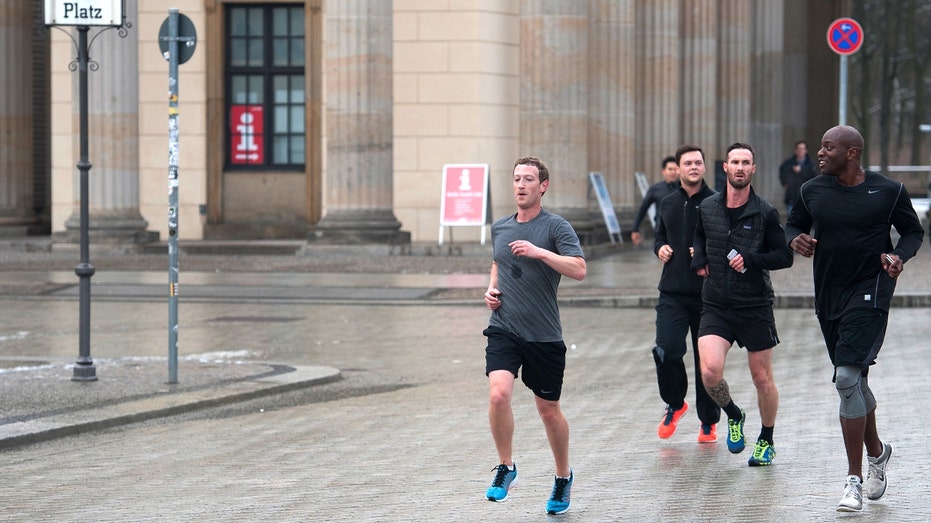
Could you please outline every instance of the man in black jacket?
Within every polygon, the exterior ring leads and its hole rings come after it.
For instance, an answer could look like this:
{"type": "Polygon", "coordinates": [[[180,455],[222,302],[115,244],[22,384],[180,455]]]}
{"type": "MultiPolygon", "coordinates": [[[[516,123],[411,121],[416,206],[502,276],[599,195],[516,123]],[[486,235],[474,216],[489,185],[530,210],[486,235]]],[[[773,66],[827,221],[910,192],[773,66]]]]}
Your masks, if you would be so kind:
{"type": "Polygon", "coordinates": [[[793,261],[792,251],[788,248],[777,210],[754,192],[750,185],[756,166],[752,146],[736,142],[728,148],[724,167],[728,182],[724,191],[704,200],[700,206],[694,241],[694,256],[691,266],[701,276],[706,277],[702,291],[703,305],[699,335],[699,349],[702,379],[709,394],[728,416],[728,449],[733,453],[739,453],[745,448],[744,425],[747,414],[733,402],[723,375],[727,354],[734,342],[747,349],[749,369],[756,389],[762,427],[752,455],[748,462],[750,466],[768,466],[775,456],[773,433],[778,406],[778,392],[773,379],[772,366],[773,348],[778,342],[772,306],[774,295],[768,271],[790,267],[793,261]]]}
{"type": "Polygon", "coordinates": [[[807,143],[803,140],[800,140],[795,143],[795,154],[787,159],[780,165],[779,172],[779,178],[784,190],[784,202],[786,206],[786,215],[790,214],[793,205],[798,197],[799,189],[802,184],[815,176],[816,174],[815,166],[808,153],[807,143]]]}
{"type": "Polygon", "coordinates": [[[792,249],[803,256],[812,257],[816,312],[834,371],[835,386],[840,396],[839,416],[848,463],[848,473],[843,497],[837,511],[858,511],[862,509],[862,457],[865,445],[870,470],[865,483],[868,499],[875,500],[882,497],[886,489],[886,468],[894,448],[878,436],[875,413],[876,401],[868,383],[868,369],[875,363],[883,341],[896,280],[904,268],[904,263],[917,254],[924,232],[907,192],[902,184],[875,172],[864,170],[860,164],[864,141],[858,130],[848,126],[836,126],[824,133],[818,155],[819,169],[824,174],[802,185],[799,199],[788,219],[786,236],[792,249]],[[900,238],[894,249],[889,231],[894,226],[900,238]]]}
{"type": "Polygon", "coordinates": [[[654,184],[648,189],[636,214],[631,231],[631,241],[635,246],[641,244],[641,236],[639,230],[642,222],[647,215],[650,206],[655,204],[658,212],[660,202],[667,196],[672,193],[678,188],[679,178],[676,160],[674,156],[668,156],[662,160],[662,172],[663,180],[654,184]]]}
{"type": "Polygon", "coordinates": [[[656,310],[656,343],[653,353],[660,396],[667,405],[664,415],[658,427],[658,437],[665,439],[672,436],[681,417],[689,409],[685,398],[689,387],[684,358],[687,348],[685,336],[690,332],[694,359],[697,414],[701,423],[698,439],[698,443],[712,443],[717,440],[716,425],[720,418],[720,409],[707,393],[701,380],[697,341],[702,306],[701,293],[703,279],[690,269],[692,244],[699,204],[714,193],[703,180],[705,169],[703,151],[695,145],[684,145],[677,150],[675,157],[680,180],[678,189],[663,199],[658,208],[658,222],[653,251],[664,264],[659,285],[660,296],[656,310]]]}

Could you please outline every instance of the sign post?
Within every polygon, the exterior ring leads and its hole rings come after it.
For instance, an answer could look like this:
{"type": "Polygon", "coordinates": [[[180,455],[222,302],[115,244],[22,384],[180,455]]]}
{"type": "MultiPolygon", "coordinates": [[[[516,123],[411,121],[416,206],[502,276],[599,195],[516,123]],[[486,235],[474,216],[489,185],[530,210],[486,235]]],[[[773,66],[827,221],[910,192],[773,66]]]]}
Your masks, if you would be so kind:
{"type": "Polygon", "coordinates": [[[826,34],[829,47],[840,56],[839,101],[839,116],[838,121],[839,125],[846,125],[847,89],[848,65],[848,57],[858,51],[862,45],[864,37],[862,28],[858,22],[851,18],[843,17],[835,20],[830,24],[826,34]]]}
{"type": "Polygon", "coordinates": [[[590,172],[589,177],[593,187],[603,216],[605,220],[609,235],[609,238],[612,244],[616,243],[614,236],[616,235],[619,243],[623,244],[622,231],[604,181],[602,174],[598,172],[590,172]]]}
{"type": "Polygon", "coordinates": [[[79,128],[79,158],[78,162],[80,202],[79,214],[80,226],[79,238],[80,246],[80,260],[74,270],[79,279],[79,355],[73,370],[72,381],[97,381],[96,368],[91,357],[90,342],[91,280],[96,270],[89,260],[89,172],[92,166],[89,160],[88,87],[88,70],[90,64],[95,71],[98,64],[90,60],[88,36],[91,26],[104,27],[100,32],[108,29],[119,28],[120,36],[125,36],[123,13],[123,0],[70,0],[45,0],[45,22],[48,27],[75,26],[79,36],[76,42],[69,32],[77,48],[77,58],[69,64],[69,70],[78,72],[79,128]]]}
{"type": "Polygon", "coordinates": [[[192,22],[188,17],[180,14],[177,8],[170,8],[168,17],[161,26],[159,33],[159,44],[160,50],[169,63],[169,125],[169,139],[168,154],[169,158],[168,181],[169,192],[168,225],[168,246],[169,260],[168,277],[169,281],[168,356],[168,383],[177,384],[178,291],[179,261],[178,236],[178,89],[178,65],[188,60],[193,54],[196,44],[196,31],[192,22]]]}
{"type": "MultiPolygon", "coordinates": [[[[443,170],[441,208],[441,219],[439,231],[439,245],[443,245],[444,239],[444,227],[459,226],[481,226],[481,244],[485,245],[486,230],[489,202],[489,164],[445,164],[443,170]]],[[[452,240],[452,229],[449,236],[452,240]]]]}

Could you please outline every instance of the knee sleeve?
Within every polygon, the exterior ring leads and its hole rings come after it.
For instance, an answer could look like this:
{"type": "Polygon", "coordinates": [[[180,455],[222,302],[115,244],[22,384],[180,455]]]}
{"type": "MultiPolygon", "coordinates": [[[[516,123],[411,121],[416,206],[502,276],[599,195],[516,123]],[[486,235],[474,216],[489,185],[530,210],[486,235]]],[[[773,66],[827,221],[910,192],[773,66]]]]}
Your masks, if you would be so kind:
{"type": "Polygon", "coordinates": [[[864,396],[865,403],[866,407],[866,412],[868,413],[872,411],[876,408],[876,401],[874,396],[868,384],[868,375],[864,375],[861,377],[860,384],[861,384],[860,388],[864,396]]]}
{"type": "Polygon", "coordinates": [[[859,367],[855,366],[846,365],[836,368],[836,376],[835,385],[840,397],[840,416],[844,418],[857,418],[865,416],[868,412],[866,399],[861,384],[862,371],[859,367]]]}

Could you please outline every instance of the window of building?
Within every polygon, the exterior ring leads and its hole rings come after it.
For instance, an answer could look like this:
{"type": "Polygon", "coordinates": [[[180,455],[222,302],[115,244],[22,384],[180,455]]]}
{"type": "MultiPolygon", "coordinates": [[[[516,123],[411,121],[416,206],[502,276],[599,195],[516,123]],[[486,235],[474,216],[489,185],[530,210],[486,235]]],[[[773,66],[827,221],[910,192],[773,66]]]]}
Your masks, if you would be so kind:
{"type": "Polygon", "coordinates": [[[287,4],[271,4],[255,5],[237,4],[228,6],[226,32],[227,46],[226,81],[228,130],[226,166],[231,169],[246,170],[291,169],[303,170],[305,163],[305,38],[303,5],[287,4]]]}

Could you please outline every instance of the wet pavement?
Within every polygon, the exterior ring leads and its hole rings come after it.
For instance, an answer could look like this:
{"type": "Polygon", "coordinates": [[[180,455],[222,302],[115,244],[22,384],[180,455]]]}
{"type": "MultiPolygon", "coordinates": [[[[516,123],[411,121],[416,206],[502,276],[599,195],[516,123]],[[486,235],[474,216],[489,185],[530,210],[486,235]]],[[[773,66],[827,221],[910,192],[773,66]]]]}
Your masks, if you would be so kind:
{"type": "MultiPolygon", "coordinates": [[[[877,397],[880,434],[896,446],[886,497],[849,516],[835,512],[846,470],[830,368],[812,311],[810,263],[798,257],[794,268],[773,273],[781,344],[776,348],[775,371],[781,399],[775,435],[777,456],[771,468],[747,468],[748,451],[736,456],[726,451],[721,429],[717,445],[697,445],[698,420],[691,411],[670,440],[658,440],[655,429],[662,412],[651,356],[658,261],[645,248],[606,248],[589,262],[589,275],[584,282],[564,281],[561,296],[566,343],[570,346],[563,406],[572,428],[571,460],[576,476],[570,512],[547,517],[542,510],[552,482],[552,459],[530,393],[518,383],[515,396],[515,453],[522,479],[505,504],[481,499],[497,459],[488,429],[482,330],[489,316],[481,301],[491,255],[487,247],[469,246],[453,255],[423,251],[406,254],[369,249],[330,249],[286,255],[193,254],[181,257],[178,384],[167,384],[167,271],[157,269],[159,256],[97,253],[92,290],[92,352],[98,381],[86,383],[70,380],[78,349],[77,280],[67,253],[8,249],[0,254],[0,307],[0,444],[5,470],[0,489],[1,519],[43,521],[309,521],[541,521],[822,521],[854,517],[862,521],[927,521],[931,510],[922,506],[931,482],[931,461],[923,457],[926,400],[920,393],[929,383],[931,256],[921,251],[901,277],[886,343],[870,379],[877,397]]],[[[736,402],[748,412],[747,436],[754,440],[760,422],[743,350],[732,350],[726,373],[736,402]]]]}

